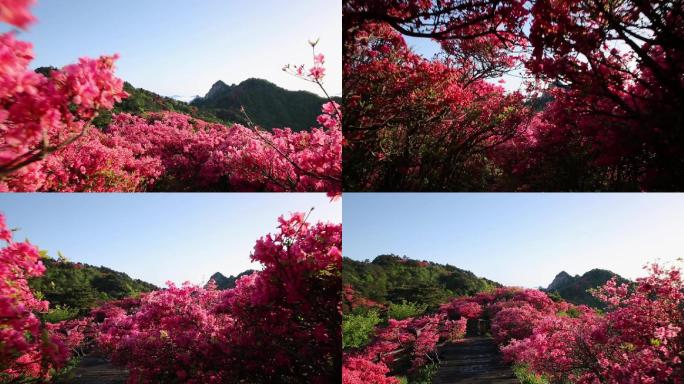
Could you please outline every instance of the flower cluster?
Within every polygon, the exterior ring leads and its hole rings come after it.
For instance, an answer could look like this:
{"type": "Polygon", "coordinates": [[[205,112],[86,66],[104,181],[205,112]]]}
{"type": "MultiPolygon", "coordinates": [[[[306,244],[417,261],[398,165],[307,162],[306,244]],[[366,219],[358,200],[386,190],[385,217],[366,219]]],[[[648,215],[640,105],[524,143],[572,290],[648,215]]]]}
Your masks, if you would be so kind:
{"type": "MultiPolygon", "coordinates": [[[[128,95],[123,90],[123,81],[114,76],[114,63],[118,56],[103,56],[98,59],[81,58],[76,64],[68,65],[60,70],[52,70],[45,75],[28,69],[33,57],[32,44],[16,40],[14,32],[0,34],[0,190],[34,190],[40,188],[47,174],[40,164],[45,157],[66,147],[86,134],[99,110],[109,110],[128,95]]],[[[0,4],[0,20],[25,28],[33,19],[27,8],[33,1],[3,0],[0,4]]]]}
{"type": "Polygon", "coordinates": [[[466,323],[465,319],[449,320],[442,314],[437,314],[401,320],[390,319],[387,325],[378,327],[372,342],[362,350],[345,353],[342,373],[343,383],[352,384],[371,381],[391,384],[399,382],[394,378],[385,376],[390,372],[390,367],[394,367],[406,357],[410,361],[411,371],[415,371],[430,362],[435,361],[437,345],[440,340],[456,340],[461,338],[465,335],[466,323]]]}
{"type": "Polygon", "coordinates": [[[533,325],[530,333],[524,337],[513,338],[502,350],[508,359],[528,364],[535,371],[560,382],[564,380],[580,383],[593,383],[597,382],[616,383],[632,382],[639,383],[679,383],[684,375],[682,364],[684,317],[681,312],[684,301],[683,284],[680,269],[665,269],[657,265],[651,265],[649,277],[637,279],[634,289],[624,285],[617,285],[613,279],[596,292],[596,297],[609,305],[604,316],[587,310],[573,317],[569,316],[550,315],[528,319],[533,325]]]}
{"type": "Polygon", "coordinates": [[[365,384],[369,383],[386,384],[398,384],[401,382],[396,378],[387,376],[389,369],[385,363],[381,362],[374,362],[362,356],[353,356],[345,354],[342,373],[343,383],[346,384],[365,384]]]}
{"type": "Polygon", "coordinates": [[[4,215],[0,214],[0,241],[7,243],[0,251],[0,381],[28,378],[47,378],[67,361],[70,355],[70,349],[82,342],[82,335],[74,323],[43,324],[38,315],[48,311],[48,302],[38,299],[29,288],[28,279],[42,275],[46,270],[41,261],[41,255],[38,249],[28,242],[15,242],[12,237],[12,232],[7,228],[4,215]]]}
{"type": "Polygon", "coordinates": [[[0,21],[5,22],[17,27],[25,29],[30,24],[36,20],[28,8],[35,3],[35,0],[2,0],[0,3],[0,21]]]}
{"type": "Polygon", "coordinates": [[[244,382],[301,382],[302,378],[311,383],[328,383],[339,379],[341,335],[338,328],[341,321],[340,309],[341,225],[319,223],[314,225],[307,223],[303,214],[295,214],[288,218],[280,218],[280,232],[258,239],[251,259],[263,263],[263,269],[238,280],[235,288],[220,292],[210,285],[204,288],[186,284],[179,288],[170,283],[167,289],[143,295],[140,299],[108,304],[93,312],[94,320],[100,322],[99,344],[119,363],[130,369],[133,378],[145,382],[195,382],[220,383],[229,381],[244,382]]]}
{"type": "Polygon", "coordinates": [[[182,114],[170,112],[151,114],[147,118],[126,114],[115,115],[111,124],[105,131],[89,130],[77,141],[28,169],[11,175],[0,183],[0,188],[18,191],[99,191],[192,190],[277,191],[320,191],[335,193],[341,191],[341,150],[342,134],[334,103],[323,105],[323,112],[319,117],[322,127],[294,133],[289,129],[273,129],[270,133],[255,127],[250,128],[237,124],[229,127],[219,124],[211,124],[182,114]]]}

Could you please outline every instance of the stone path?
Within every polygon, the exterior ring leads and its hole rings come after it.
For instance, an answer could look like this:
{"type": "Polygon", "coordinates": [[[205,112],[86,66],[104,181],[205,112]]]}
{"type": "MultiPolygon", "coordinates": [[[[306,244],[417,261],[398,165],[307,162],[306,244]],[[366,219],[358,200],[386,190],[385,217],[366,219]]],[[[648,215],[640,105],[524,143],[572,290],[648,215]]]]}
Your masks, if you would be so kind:
{"type": "Polygon", "coordinates": [[[128,377],[128,371],[124,369],[113,366],[108,360],[100,357],[85,357],[79,362],[78,366],[71,371],[68,378],[61,379],[55,384],[125,384],[128,377]]]}
{"type": "Polygon", "coordinates": [[[504,363],[501,354],[493,340],[488,337],[471,337],[456,343],[450,343],[442,347],[439,352],[440,360],[440,368],[434,379],[433,384],[450,384],[454,383],[465,384],[520,384],[510,366],[504,363]]]}

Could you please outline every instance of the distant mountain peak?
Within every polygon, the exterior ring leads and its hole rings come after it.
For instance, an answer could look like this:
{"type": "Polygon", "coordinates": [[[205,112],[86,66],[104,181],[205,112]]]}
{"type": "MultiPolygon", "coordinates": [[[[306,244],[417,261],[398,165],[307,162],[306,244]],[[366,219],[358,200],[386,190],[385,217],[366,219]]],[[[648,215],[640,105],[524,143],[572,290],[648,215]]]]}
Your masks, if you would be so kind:
{"type": "Polygon", "coordinates": [[[234,288],[238,279],[246,275],[250,275],[256,271],[249,269],[235,276],[226,277],[226,276],[219,272],[214,273],[210,278],[210,282],[212,279],[216,284],[218,289],[222,290],[234,288]]]}
{"type": "Polygon", "coordinates": [[[210,280],[222,279],[226,279],[227,277],[221,273],[219,272],[215,272],[210,278],[210,280]]]}
{"type": "Polygon", "coordinates": [[[609,280],[615,277],[619,283],[625,283],[630,281],[613,272],[608,270],[595,268],[585,273],[582,276],[578,275],[572,276],[564,271],[560,272],[546,290],[548,292],[556,292],[565,300],[575,304],[585,304],[590,306],[602,308],[606,305],[593,297],[589,290],[603,286],[609,280]]]}
{"type": "Polygon", "coordinates": [[[295,131],[307,130],[316,125],[317,116],[321,113],[321,106],[328,100],[311,92],[305,91],[293,91],[285,89],[267,80],[258,78],[249,78],[236,85],[229,85],[220,80],[214,83],[208,93],[203,97],[194,99],[190,104],[198,109],[214,115],[225,122],[246,124],[248,122],[242,111],[244,109],[252,122],[265,129],[289,127],[295,131]]]}
{"type": "MultiPolygon", "coordinates": [[[[259,85],[260,85],[277,88],[280,89],[285,90],[285,89],[268,80],[259,78],[246,78],[248,79],[242,81],[238,86],[259,85]]],[[[303,92],[301,91],[289,91],[292,92],[303,92]]]]}
{"type": "Polygon", "coordinates": [[[561,272],[557,274],[552,282],[548,287],[547,290],[552,291],[558,288],[567,284],[573,280],[573,277],[565,271],[561,271],[561,272]]]}
{"type": "Polygon", "coordinates": [[[226,90],[231,88],[231,87],[221,80],[218,80],[218,81],[214,83],[208,92],[205,96],[206,100],[217,96],[226,90]]]}

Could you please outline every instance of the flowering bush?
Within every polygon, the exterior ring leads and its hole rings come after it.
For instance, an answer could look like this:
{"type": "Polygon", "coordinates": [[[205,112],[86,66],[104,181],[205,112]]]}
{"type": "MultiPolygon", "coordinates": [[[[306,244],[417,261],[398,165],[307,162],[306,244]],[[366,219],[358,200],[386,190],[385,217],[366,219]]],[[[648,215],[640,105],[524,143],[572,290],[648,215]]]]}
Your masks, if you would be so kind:
{"type": "Polygon", "coordinates": [[[0,189],[35,190],[41,186],[41,182],[46,176],[39,163],[43,158],[64,148],[86,134],[90,126],[90,122],[100,108],[110,109],[126,95],[123,91],[123,82],[113,76],[113,64],[117,56],[103,57],[96,60],[83,58],[76,64],[67,66],[46,76],[29,70],[28,66],[32,56],[30,44],[15,40],[13,32],[0,35],[0,145],[0,189]]]}
{"type": "Polygon", "coordinates": [[[450,316],[455,316],[462,317],[468,319],[476,319],[480,317],[483,310],[481,305],[476,302],[461,300],[457,301],[453,301],[446,305],[442,306],[442,310],[446,310],[450,316]]]}
{"type": "Polygon", "coordinates": [[[37,315],[48,312],[48,302],[40,300],[31,292],[27,279],[42,275],[45,269],[41,261],[41,254],[35,246],[27,242],[14,242],[11,231],[7,228],[4,215],[0,214],[0,241],[7,243],[0,251],[0,381],[9,381],[24,378],[49,378],[55,370],[63,366],[70,356],[70,350],[79,345],[83,339],[83,334],[80,329],[81,323],[75,322],[63,322],[55,324],[44,324],[37,315]]]}
{"type": "Polygon", "coordinates": [[[146,179],[137,185],[137,189],[152,188],[178,190],[188,189],[252,191],[259,190],[284,191],[316,191],[337,192],[341,191],[338,180],[341,176],[341,133],[339,120],[335,116],[335,104],[329,103],[323,106],[322,119],[327,127],[315,128],[310,131],[293,132],[289,129],[275,129],[269,132],[236,124],[230,127],[219,124],[211,124],[175,113],[152,114],[147,118],[124,114],[115,117],[104,138],[106,143],[122,152],[129,151],[138,159],[139,166],[134,168],[138,173],[147,172],[146,179]]]}
{"type": "Polygon", "coordinates": [[[576,318],[563,316],[545,316],[534,323],[531,335],[512,342],[502,349],[508,359],[528,364],[532,369],[557,381],[568,380],[580,383],[622,383],[626,382],[643,383],[681,383],[684,376],[682,365],[682,352],[684,348],[684,337],[682,333],[684,318],[682,312],[684,293],[680,269],[664,269],[657,265],[651,265],[649,277],[637,279],[634,291],[626,285],[618,286],[614,280],[610,281],[595,294],[608,305],[607,313],[602,316],[586,310],[576,318]]]}
{"type": "Polygon", "coordinates": [[[313,383],[338,382],[341,363],[340,305],[341,226],[332,224],[309,225],[301,213],[287,218],[280,218],[280,233],[263,237],[257,241],[251,258],[264,264],[264,269],[239,279],[234,289],[219,291],[210,286],[206,288],[189,285],[178,287],[171,285],[165,290],[143,295],[138,301],[111,303],[93,313],[94,318],[101,322],[99,344],[111,354],[115,362],[127,366],[132,372],[131,381],[154,382],[176,381],[218,383],[229,381],[244,382],[270,382],[297,383],[303,380],[313,383]]]}
{"type": "Polygon", "coordinates": [[[383,362],[373,362],[363,357],[349,356],[345,355],[342,373],[342,380],[344,384],[365,384],[369,383],[386,384],[400,384],[399,380],[393,377],[388,377],[389,369],[383,362]]]}
{"type": "Polygon", "coordinates": [[[520,0],[501,1],[369,0],[344,0],[344,47],[345,165],[349,176],[348,187],[355,190],[508,190],[572,191],[577,190],[681,190],[684,181],[683,150],[684,56],[680,47],[684,41],[684,14],[680,3],[667,0],[642,1],[520,0]],[[522,66],[510,75],[524,75],[527,95],[508,93],[486,82],[522,66]],[[442,49],[432,60],[419,57],[409,49],[403,36],[433,39],[442,49]]]}
{"type": "Polygon", "coordinates": [[[233,320],[230,316],[213,314],[210,309],[218,303],[219,291],[186,285],[179,288],[170,283],[167,289],[147,294],[141,299],[140,307],[128,315],[123,311],[110,313],[100,329],[99,342],[106,350],[111,351],[113,360],[119,363],[136,362],[131,367],[131,377],[137,380],[181,381],[189,377],[205,380],[205,382],[218,382],[218,373],[210,366],[212,356],[221,352],[218,343],[228,343],[227,336],[230,331],[233,320]]]}
{"type": "Polygon", "coordinates": [[[540,317],[541,313],[526,303],[519,306],[504,308],[497,312],[492,320],[491,333],[497,343],[501,344],[505,344],[514,339],[522,339],[531,335],[533,326],[540,317]]]}
{"type": "Polygon", "coordinates": [[[344,105],[345,109],[344,132],[346,141],[344,159],[347,187],[353,190],[432,190],[477,189],[479,180],[486,176],[491,165],[484,157],[504,143],[521,134],[520,125],[526,121],[528,113],[521,94],[504,94],[503,88],[486,82],[451,58],[428,60],[412,52],[400,34],[386,23],[367,20],[349,29],[352,34],[346,39],[344,70],[344,105]]]}
{"type": "Polygon", "coordinates": [[[389,372],[391,366],[395,369],[404,370],[403,365],[407,358],[409,365],[409,372],[414,372],[429,363],[435,361],[437,344],[441,340],[456,340],[464,337],[466,324],[464,320],[451,321],[441,314],[398,320],[390,318],[387,325],[376,328],[375,335],[370,344],[361,350],[345,352],[343,371],[343,383],[348,384],[357,383],[361,380],[370,379],[383,383],[397,383],[396,379],[386,376],[389,372]]]}
{"type": "Polygon", "coordinates": [[[466,334],[467,322],[467,318],[462,318],[457,320],[448,320],[444,321],[442,333],[442,339],[450,341],[456,341],[462,339],[466,334]]]}

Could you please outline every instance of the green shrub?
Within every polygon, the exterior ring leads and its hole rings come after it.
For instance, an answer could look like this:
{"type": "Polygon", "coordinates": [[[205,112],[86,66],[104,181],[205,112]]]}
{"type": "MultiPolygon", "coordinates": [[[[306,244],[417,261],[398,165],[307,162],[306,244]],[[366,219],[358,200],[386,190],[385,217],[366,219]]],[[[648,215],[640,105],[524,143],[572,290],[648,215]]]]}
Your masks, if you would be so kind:
{"type": "Polygon", "coordinates": [[[42,315],[43,320],[49,323],[57,323],[62,321],[69,320],[76,318],[79,314],[79,310],[70,308],[67,306],[63,306],[58,305],[51,307],[48,312],[42,315]]]}
{"type": "Polygon", "coordinates": [[[377,311],[371,310],[364,314],[350,314],[344,315],[342,324],[343,348],[359,348],[368,344],[377,324],[381,322],[381,319],[377,311]]]}
{"type": "Polygon", "coordinates": [[[512,368],[516,377],[520,380],[521,384],[549,384],[548,380],[544,376],[536,374],[529,369],[526,365],[522,364],[514,364],[512,368]]]}
{"type": "Polygon", "coordinates": [[[439,369],[439,365],[435,363],[436,364],[428,364],[422,367],[414,373],[408,377],[408,384],[432,384],[434,377],[437,373],[439,369]]]}
{"type": "Polygon", "coordinates": [[[410,302],[404,300],[400,303],[391,303],[389,307],[388,317],[392,319],[401,320],[411,317],[422,315],[426,310],[428,306],[427,304],[421,304],[410,302]]]}
{"type": "Polygon", "coordinates": [[[566,311],[559,312],[556,314],[560,317],[564,317],[577,318],[581,316],[581,312],[577,309],[575,308],[571,308],[566,311]]]}

